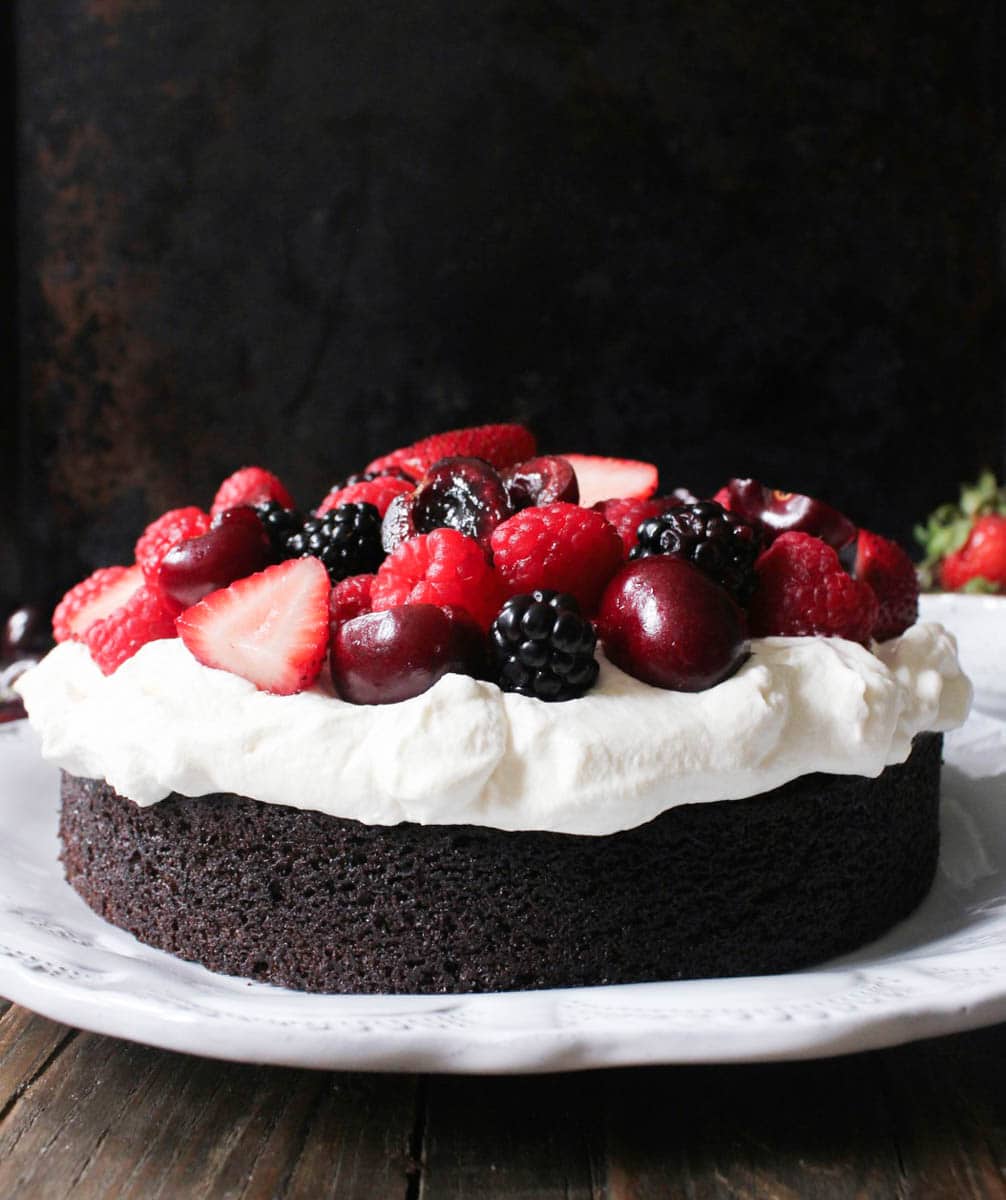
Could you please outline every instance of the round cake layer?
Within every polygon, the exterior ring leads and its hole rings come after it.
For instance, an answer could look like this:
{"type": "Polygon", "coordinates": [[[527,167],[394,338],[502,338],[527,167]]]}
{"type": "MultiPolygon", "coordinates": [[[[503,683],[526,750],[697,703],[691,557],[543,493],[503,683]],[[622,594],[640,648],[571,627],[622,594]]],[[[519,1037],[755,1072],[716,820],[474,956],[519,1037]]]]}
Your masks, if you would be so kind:
{"type": "Polygon", "coordinates": [[[171,798],[145,809],[120,796],[106,783],[63,774],[61,832],[67,879],[94,911],[146,942],[219,971],[309,991],[418,993],[494,991],[791,971],[844,952],[879,935],[915,908],[931,884],[938,853],[938,798],[942,737],[922,733],[905,763],[887,767],[879,778],[810,774],[757,797],[675,807],[643,826],[603,837],[443,825],[376,826],[228,794],[171,798]]]}

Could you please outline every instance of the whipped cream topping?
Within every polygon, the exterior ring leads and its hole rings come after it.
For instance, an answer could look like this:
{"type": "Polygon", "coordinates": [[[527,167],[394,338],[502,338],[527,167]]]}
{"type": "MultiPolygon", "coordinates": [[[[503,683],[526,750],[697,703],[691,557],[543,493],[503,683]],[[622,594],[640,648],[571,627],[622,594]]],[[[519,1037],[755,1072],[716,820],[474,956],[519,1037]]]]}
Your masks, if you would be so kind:
{"type": "Polygon", "coordinates": [[[674,805],[757,795],[811,771],[876,777],[888,764],[906,760],[914,733],[956,728],[967,716],[972,688],[958,666],[953,638],[937,624],[920,624],[871,651],[838,638],[772,638],[752,640],[750,658],[732,678],[702,693],[661,690],[632,678],[602,658],[598,685],[582,698],[554,705],[499,690],[496,685],[450,674],[421,696],[385,706],[356,706],[336,698],[325,681],[295,696],[269,696],[235,675],[200,665],[177,638],[149,643],[109,677],[102,675],[81,643],[62,643],[17,683],[46,758],[76,775],[101,778],[142,806],[176,792],[191,796],[223,791],[380,825],[404,821],[604,835],[641,825],[674,805]]]}

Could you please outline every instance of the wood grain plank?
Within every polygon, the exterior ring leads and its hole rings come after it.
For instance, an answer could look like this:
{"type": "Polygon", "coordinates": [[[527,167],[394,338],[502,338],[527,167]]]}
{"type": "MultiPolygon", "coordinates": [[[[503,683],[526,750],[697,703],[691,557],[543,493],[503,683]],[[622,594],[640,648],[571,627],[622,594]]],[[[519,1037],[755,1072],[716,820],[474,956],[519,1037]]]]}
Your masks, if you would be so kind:
{"type": "Polygon", "coordinates": [[[1006,1200],[1006,1025],[895,1049],[880,1056],[905,1179],[905,1196],[927,1200],[1006,1200]]]}
{"type": "Polygon", "coordinates": [[[8,1005],[0,1019],[0,1154],[3,1146],[2,1124],[5,1116],[17,1100],[53,1059],[75,1035],[75,1031],[65,1026],[47,1020],[17,1006],[8,1005]]]}
{"type": "Polygon", "coordinates": [[[604,1195],[600,1131],[595,1100],[596,1085],[588,1075],[559,1075],[524,1078],[464,1078],[436,1077],[430,1078],[423,1146],[420,1200],[511,1197],[562,1198],[566,1200],[593,1200],[604,1195]]]}
{"type": "Polygon", "coordinates": [[[715,1067],[655,1068],[612,1073],[606,1104],[605,1135],[608,1166],[608,1200],[650,1200],[679,1197],[695,1200],[797,1200],[844,1200],[856,1197],[896,1197],[901,1182],[897,1151],[875,1084],[876,1065],[869,1056],[814,1063],[715,1067]]]}
{"type": "MultiPolygon", "coordinates": [[[[14,1099],[0,1127],[0,1195],[105,1200],[170,1200],[182,1196],[243,1198],[406,1195],[409,1165],[406,1153],[413,1122],[415,1079],[395,1076],[350,1076],[222,1063],[157,1050],[90,1034],[80,1034],[26,1090],[14,1099]]],[[[26,1038],[21,1056],[26,1067],[42,1053],[44,1039],[39,1032],[34,1056],[26,1038]]]]}

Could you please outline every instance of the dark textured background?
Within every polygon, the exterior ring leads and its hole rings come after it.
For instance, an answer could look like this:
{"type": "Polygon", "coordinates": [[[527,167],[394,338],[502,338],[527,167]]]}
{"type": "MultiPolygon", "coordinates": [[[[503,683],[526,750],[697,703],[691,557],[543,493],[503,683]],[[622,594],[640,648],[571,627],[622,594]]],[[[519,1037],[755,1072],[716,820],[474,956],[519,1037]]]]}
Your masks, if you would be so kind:
{"type": "Polygon", "coordinates": [[[515,417],[532,423],[544,446],[654,457],[667,484],[709,490],[730,473],[753,473],[774,484],[823,493],[875,528],[906,537],[913,521],[986,463],[1003,467],[1002,270],[996,221],[1002,196],[1001,23],[995,1],[914,3],[532,0],[325,3],[319,0],[21,0],[11,20],[17,68],[20,395],[4,412],[2,591],[44,593],[99,564],[126,559],[142,523],[169,505],[209,501],[218,478],[247,461],[274,467],[306,504],[374,454],[442,426],[515,417]]]}

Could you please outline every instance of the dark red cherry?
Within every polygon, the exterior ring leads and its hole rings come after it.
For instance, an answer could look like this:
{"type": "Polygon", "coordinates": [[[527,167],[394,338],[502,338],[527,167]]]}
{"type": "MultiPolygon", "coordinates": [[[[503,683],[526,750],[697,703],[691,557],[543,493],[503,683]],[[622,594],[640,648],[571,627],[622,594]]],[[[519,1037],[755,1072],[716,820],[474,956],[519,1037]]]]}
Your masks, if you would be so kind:
{"type": "Polygon", "coordinates": [[[452,528],[488,547],[490,537],[495,527],[514,513],[502,478],[489,463],[475,457],[451,457],[440,460],[429,469],[415,491],[411,514],[418,533],[427,533],[438,527],[452,528]]]}
{"type": "Polygon", "coordinates": [[[181,608],[188,608],[210,593],[265,568],[273,561],[272,546],[256,513],[250,507],[236,507],[222,512],[207,533],[184,541],[173,547],[164,557],[157,571],[157,584],[168,599],[181,608]]]}
{"type": "Polygon", "coordinates": [[[444,675],[450,672],[478,676],[485,674],[486,640],[481,630],[463,610],[427,604],[401,605],[387,610],[363,614],[342,623],[333,633],[330,657],[332,681],[337,693],[345,700],[359,704],[385,704],[401,701],[425,692],[444,675]]]}
{"type": "Polygon", "coordinates": [[[761,527],[765,533],[767,543],[783,532],[795,531],[812,534],[836,548],[840,549],[856,537],[857,528],[846,516],[836,509],[810,496],[768,488],[753,479],[735,479],[728,480],[720,495],[726,495],[725,507],[751,523],[761,527]]]}
{"type": "Polygon", "coordinates": [[[417,531],[413,518],[413,503],[415,491],[394,496],[386,511],[382,523],[382,546],[386,554],[390,554],[405,541],[416,535],[417,531]]]}
{"type": "Polygon", "coordinates": [[[7,616],[0,641],[0,661],[5,661],[31,657],[45,652],[52,644],[51,630],[39,607],[35,605],[22,605],[7,616]]]}
{"type": "Polygon", "coordinates": [[[609,582],[602,597],[596,623],[606,656],[625,672],[656,687],[685,691],[701,691],[730,676],[746,658],[746,636],[742,612],[723,588],[686,561],[665,555],[629,561],[609,582]]]}
{"type": "Polygon", "coordinates": [[[514,510],[560,502],[579,503],[579,487],[575,471],[567,460],[559,456],[539,456],[507,468],[500,473],[508,492],[514,510]]]}

